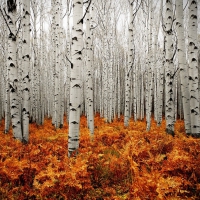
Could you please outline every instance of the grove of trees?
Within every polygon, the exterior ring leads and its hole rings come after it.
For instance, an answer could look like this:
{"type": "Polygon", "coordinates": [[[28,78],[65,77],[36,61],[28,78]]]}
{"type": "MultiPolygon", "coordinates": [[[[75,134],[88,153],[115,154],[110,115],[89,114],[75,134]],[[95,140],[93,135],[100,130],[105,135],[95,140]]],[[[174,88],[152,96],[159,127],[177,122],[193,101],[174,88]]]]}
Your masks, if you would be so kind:
{"type": "Polygon", "coordinates": [[[129,121],[132,117],[135,121],[146,119],[147,130],[151,130],[151,120],[153,116],[159,127],[164,116],[166,120],[166,133],[174,135],[174,124],[177,119],[184,119],[186,133],[195,137],[200,137],[200,55],[199,51],[200,37],[200,11],[200,0],[194,0],[75,0],[1,0],[0,11],[0,119],[5,118],[5,134],[12,128],[13,137],[24,143],[29,142],[29,123],[43,124],[45,117],[51,118],[56,130],[63,128],[64,114],[69,124],[68,145],[68,156],[76,154],[79,147],[80,116],[85,114],[92,141],[94,133],[94,114],[98,113],[109,123],[124,114],[124,127],[129,126],[129,121]]]}

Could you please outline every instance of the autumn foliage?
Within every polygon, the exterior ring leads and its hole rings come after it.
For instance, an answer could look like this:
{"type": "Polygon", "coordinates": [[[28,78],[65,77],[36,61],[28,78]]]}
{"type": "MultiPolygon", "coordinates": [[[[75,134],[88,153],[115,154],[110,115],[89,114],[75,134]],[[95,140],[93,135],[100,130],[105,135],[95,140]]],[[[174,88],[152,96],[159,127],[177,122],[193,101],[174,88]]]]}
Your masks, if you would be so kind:
{"type": "Polygon", "coordinates": [[[200,140],[185,136],[183,121],[177,121],[175,127],[175,137],[165,134],[165,122],[158,128],[153,120],[151,131],[147,133],[145,121],[130,121],[130,126],[125,128],[123,124],[123,118],[116,120],[112,123],[108,124],[97,115],[95,118],[95,135],[93,141],[90,141],[89,134],[85,117],[81,117],[80,138],[80,147],[79,154],[75,157],[68,158],[67,153],[68,127],[66,122],[62,129],[55,130],[51,123],[51,119],[46,119],[43,126],[38,126],[35,124],[30,124],[30,142],[24,145],[12,138],[12,133],[5,135],[3,132],[3,121],[0,130],[1,143],[0,141],[0,199],[17,200],[29,200],[34,199],[43,200],[68,200],[101,200],[146,199],[150,200],[177,199],[200,199],[200,140]]]}

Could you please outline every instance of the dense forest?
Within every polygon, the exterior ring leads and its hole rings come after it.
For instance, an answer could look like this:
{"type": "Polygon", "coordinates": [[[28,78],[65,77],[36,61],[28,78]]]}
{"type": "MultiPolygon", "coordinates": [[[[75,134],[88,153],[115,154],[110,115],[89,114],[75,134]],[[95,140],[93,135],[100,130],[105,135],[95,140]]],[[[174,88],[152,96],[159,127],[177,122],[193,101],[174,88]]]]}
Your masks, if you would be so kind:
{"type": "Polygon", "coordinates": [[[0,0],[0,134],[1,138],[0,151],[0,199],[143,199],[199,199],[200,189],[200,77],[200,0],[0,0]]]}

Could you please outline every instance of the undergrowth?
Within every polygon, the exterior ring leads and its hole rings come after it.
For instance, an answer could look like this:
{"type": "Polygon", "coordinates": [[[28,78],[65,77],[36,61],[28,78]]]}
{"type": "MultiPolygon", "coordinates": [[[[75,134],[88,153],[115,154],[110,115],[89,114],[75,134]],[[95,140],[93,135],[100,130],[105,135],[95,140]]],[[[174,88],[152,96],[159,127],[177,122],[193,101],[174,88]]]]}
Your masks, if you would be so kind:
{"type": "Polygon", "coordinates": [[[85,117],[81,117],[80,134],[80,143],[79,154],[75,157],[67,158],[68,125],[65,123],[62,129],[55,130],[51,123],[51,119],[46,119],[43,126],[38,126],[35,124],[30,124],[30,142],[25,145],[13,139],[11,131],[7,135],[3,133],[3,121],[0,130],[0,199],[11,200],[29,200],[33,199],[42,200],[117,200],[133,199],[140,200],[187,199],[200,199],[200,139],[195,139],[191,137],[187,137],[184,132],[184,125],[183,121],[178,120],[175,125],[175,137],[165,134],[165,120],[158,128],[154,120],[152,123],[151,131],[146,132],[146,121],[139,121],[135,122],[131,119],[129,127],[124,127],[123,122],[123,117],[109,124],[107,123],[97,115],[95,118],[95,131],[93,141],[90,141],[89,134],[85,117]]]}

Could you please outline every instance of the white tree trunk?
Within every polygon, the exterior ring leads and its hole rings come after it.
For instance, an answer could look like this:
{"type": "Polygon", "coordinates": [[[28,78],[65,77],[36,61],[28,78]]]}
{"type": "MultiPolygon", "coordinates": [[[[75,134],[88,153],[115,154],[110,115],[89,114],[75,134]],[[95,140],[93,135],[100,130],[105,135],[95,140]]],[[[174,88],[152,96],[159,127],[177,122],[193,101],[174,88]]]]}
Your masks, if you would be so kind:
{"type": "MultiPolygon", "coordinates": [[[[94,132],[94,109],[93,90],[93,75],[92,62],[93,58],[92,57],[93,53],[92,44],[92,40],[90,32],[93,27],[91,24],[92,20],[92,15],[90,15],[90,9],[89,7],[86,16],[86,50],[87,50],[86,54],[87,54],[86,58],[86,62],[87,74],[86,80],[87,86],[86,85],[87,91],[86,93],[87,97],[87,106],[88,112],[87,116],[88,124],[91,136],[93,136],[94,132]]],[[[86,5],[86,9],[89,5],[90,6],[88,2],[86,5]]],[[[93,9],[92,7],[91,9],[93,9]]]]}
{"type": "Polygon", "coordinates": [[[127,126],[129,125],[130,113],[130,103],[131,85],[131,72],[133,65],[133,2],[132,0],[129,4],[129,14],[130,18],[129,25],[129,45],[128,43],[129,47],[128,64],[128,66],[126,66],[125,73],[125,100],[124,121],[124,125],[127,126]]]}
{"type": "Polygon", "coordinates": [[[164,56],[161,52],[159,56],[159,60],[158,65],[159,63],[161,67],[160,67],[156,70],[158,71],[157,74],[157,87],[158,85],[157,91],[158,95],[157,100],[157,125],[160,126],[162,121],[162,117],[163,105],[163,100],[164,84],[164,68],[165,62],[163,62],[163,56],[164,56]]]}
{"type": "MultiPolygon", "coordinates": [[[[109,62],[108,67],[109,65],[108,72],[108,122],[111,123],[113,118],[113,38],[112,27],[112,23],[109,31],[109,52],[110,50],[109,55],[109,62]]],[[[110,21],[112,21],[112,18],[110,18],[110,21]]]]}
{"type": "MultiPolygon", "coordinates": [[[[57,123],[56,122],[56,102],[55,104],[56,100],[55,93],[58,88],[56,88],[56,56],[56,49],[59,49],[57,48],[56,47],[56,32],[58,32],[56,26],[56,11],[57,13],[57,19],[58,17],[58,12],[56,10],[56,0],[52,0],[51,3],[52,21],[52,25],[51,29],[52,33],[52,50],[51,54],[52,58],[52,69],[53,73],[52,80],[52,90],[53,90],[51,94],[52,94],[52,123],[55,127],[57,123]]],[[[58,85],[58,81],[57,79],[57,83],[58,85]]]]}
{"type": "Polygon", "coordinates": [[[165,20],[166,42],[166,61],[165,76],[166,80],[165,87],[166,103],[165,107],[166,123],[166,132],[170,134],[174,135],[174,125],[175,121],[174,104],[174,73],[173,54],[173,39],[172,41],[173,34],[172,27],[173,19],[173,15],[172,0],[166,0],[166,13],[165,20]]]}
{"type": "Polygon", "coordinates": [[[132,80],[133,84],[132,82],[133,88],[132,87],[133,97],[133,101],[131,101],[133,105],[133,113],[134,121],[138,120],[137,119],[137,108],[138,110],[137,105],[137,97],[138,99],[137,90],[138,85],[137,78],[137,67],[138,63],[136,62],[133,63],[133,69],[132,78],[133,82],[132,80]]]}
{"type": "Polygon", "coordinates": [[[147,87],[147,106],[146,111],[147,111],[146,115],[147,125],[147,131],[149,131],[151,127],[151,120],[152,104],[153,86],[153,69],[152,71],[153,63],[153,57],[152,59],[153,53],[153,44],[152,40],[153,30],[153,14],[152,1],[150,1],[149,6],[149,38],[148,55],[148,71],[147,82],[148,80],[147,87]]]}
{"type": "Polygon", "coordinates": [[[38,56],[39,60],[39,73],[40,71],[39,78],[39,91],[40,89],[39,98],[39,104],[38,102],[39,108],[39,124],[43,124],[44,123],[45,107],[45,94],[47,91],[45,90],[46,82],[49,80],[45,78],[45,66],[46,64],[44,60],[45,58],[45,54],[44,50],[45,46],[44,43],[45,39],[44,34],[45,36],[44,29],[44,0],[41,0],[40,3],[40,31],[39,38],[40,36],[39,45],[39,52],[38,56]]]}
{"type": "Polygon", "coordinates": [[[18,94],[19,88],[18,72],[17,63],[17,56],[16,51],[17,53],[17,47],[16,40],[17,40],[16,36],[17,32],[15,22],[16,24],[17,17],[16,6],[17,6],[15,2],[11,1],[9,1],[8,8],[8,21],[7,19],[9,26],[8,47],[8,58],[7,62],[9,74],[8,72],[8,79],[10,91],[10,108],[12,123],[13,132],[14,138],[18,139],[22,141],[22,135],[20,109],[20,102],[18,94]]]}
{"type": "Polygon", "coordinates": [[[31,6],[33,10],[34,21],[33,22],[33,53],[32,53],[34,57],[33,62],[33,70],[31,74],[32,78],[31,77],[32,83],[32,121],[38,123],[38,95],[39,93],[38,88],[39,90],[38,81],[39,77],[38,62],[38,47],[37,30],[36,24],[37,20],[37,5],[35,0],[33,1],[31,1],[31,6]]]}
{"type": "Polygon", "coordinates": [[[144,96],[144,73],[145,72],[141,71],[141,100],[140,105],[141,103],[140,108],[141,106],[141,112],[140,119],[141,121],[144,117],[144,104],[145,106],[144,98],[145,94],[144,96]]]}
{"type": "Polygon", "coordinates": [[[197,137],[200,137],[200,125],[199,112],[199,108],[198,79],[198,54],[197,35],[197,17],[198,19],[197,12],[197,4],[198,6],[197,0],[189,0],[189,16],[188,35],[188,39],[189,45],[188,43],[188,47],[189,69],[189,81],[190,99],[190,103],[191,123],[191,134],[197,137]]]}
{"type": "Polygon", "coordinates": [[[120,83],[121,83],[120,78],[120,66],[121,62],[120,64],[120,58],[118,58],[117,69],[117,107],[118,119],[120,119],[120,113],[121,115],[120,110],[121,105],[120,107],[121,102],[120,99],[121,101],[120,95],[121,97],[120,92],[120,88],[121,90],[120,83]]]}
{"type": "Polygon", "coordinates": [[[69,112],[70,108],[69,103],[70,102],[68,96],[69,98],[70,92],[70,76],[71,62],[70,64],[71,58],[71,47],[70,30],[70,18],[69,20],[70,16],[69,17],[70,13],[70,6],[71,5],[67,4],[67,8],[68,12],[67,17],[67,36],[66,41],[67,39],[66,43],[67,43],[66,47],[67,64],[67,72],[66,89],[67,105],[66,112],[67,110],[67,119],[69,122],[69,112]]]}
{"type": "MultiPolygon", "coordinates": [[[[103,83],[102,100],[103,112],[103,116],[107,122],[108,116],[108,49],[107,34],[107,30],[104,30],[103,43],[103,50],[104,48],[103,57],[104,57],[103,60],[103,83]]],[[[104,20],[103,20],[105,23],[105,17],[104,15],[104,20]]]]}
{"type": "Polygon", "coordinates": [[[141,97],[142,84],[141,73],[142,75],[141,69],[140,58],[138,61],[138,67],[136,76],[136,80],[138,85],[136,90],[137,92],[136,96],[137,112],[137,120],[140,119],[141,115],[141,100],[142,102],[141,97]]]}
{"type": "Polygon", "coordinates": [[[30,96],[29,92],[30,90],[30,86],[29,81],[30,83],[30,77],[29,73],[30,69],[30,0],[23,0],[23,19],[22,17],[23,23],[22,21],[23,27],[23,36],[22,55],[22,101],[22,128],[23,138],[27,143],[29,139],[29,125],[30,105],[30,96]]]}
{"type": "Polygon", "coordinates": [[[60,29],[60,15],[59,15],[61,11],[60,8],[60,0],[54,0],[55,10],[55,47],[56,58],[55,59],[55,65],[54,78],[55,82],[54,99],[54,104],[55,108],[54,113],[54,125],[56,128],[60,128],[61,122],[61,111],[60,113],[61,101],[60,84],[60,47],[61,46],[59,41],[60,39],[59,35],[60,29]]]}
{"type": "MultiPolygon", "coordinates": [[[[4,81],[4,85],[2,85],[2,92],[3,90],[5,95],[3,99],[4,99],[4,103],[2,109],[4,106],[5,116],[5,128],[4,132],[7,133],[9,132],[11,122],[10,107],[10,96],[9,79],[9,71],[7,65],[7,60],[6,60],[8,56],[8,45],[5,43],[4,51],[3,68],[1,72],[2,77],[1,82],[3,83],[4,81]],[[4,74],[4,78],[3,76],[4,74]]],[[[8,30],[4,30],[5,32],[4,38],[3,38],[6,42],[6,35],[8,34],[8,30]]]]}
{"type": "Polygon", "coordinates": [[[75,0],[73,3],[73,19],[72,40],[72,64],[71,68],[70,85],[70,105],[69,126],[68,147],[68,156],[70,156],[74,153],[76,154],[79,147],[79,141],[80,119],[80,114],[82,101],[81,100],[82,81],[81,78],[81,70],[83,63],[82,59],[83,41],[83,32],[82,34],[83,27],[83,23],[82,19],[83,15],[83,1],[81,0],[75,0]]]}
{"type": "Polygon", "coordinates": [[[154,117],[157,122],[158,118],[158,108],[159,102],[158,98],[159,94],[158,90],[159,86],[159,77],[158,79],[159,73],[158,75],[159,70],[157,69],[161,66],[159,66],[157,61],[159,57],[158,41],[158,37],[159,31],[161,26],[160,25],[163,9],[163,0],[160,0],[159,11],[158,19],[157,20],[154,16],[154,28],[155,32],[153,46],[154,47],[153,52],[153,62],[155,66],[154,69],[154,102],[154,117]]]}
{"type": "Polygon", "coordinates": [[[178,50],[177,52],[180,71],[180,78],[182,95],[182,99],[184,111],[184,116],[185,130],[187,134],[190,134],[191,132],[190,110],[189,91],[188,72],[188,71],[186,59],[185,39],[184,34],[184,30],[183,17],[184,19],[183,10],[183,0],[178,0],[180,1],[176,1],[176,20],[177,38],[178,42],[177,46],[178,50]]]}

